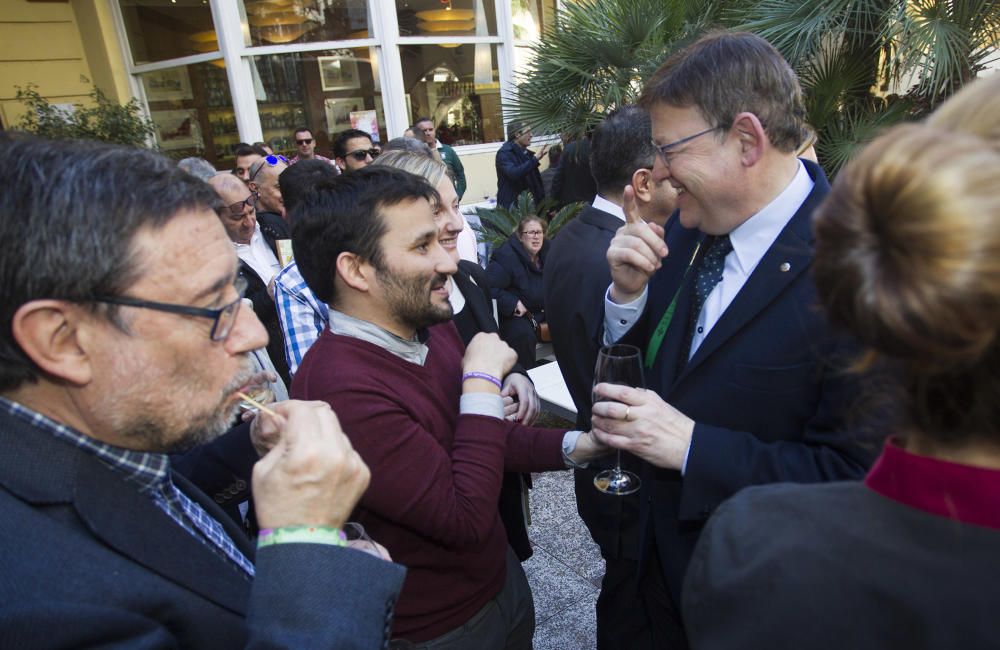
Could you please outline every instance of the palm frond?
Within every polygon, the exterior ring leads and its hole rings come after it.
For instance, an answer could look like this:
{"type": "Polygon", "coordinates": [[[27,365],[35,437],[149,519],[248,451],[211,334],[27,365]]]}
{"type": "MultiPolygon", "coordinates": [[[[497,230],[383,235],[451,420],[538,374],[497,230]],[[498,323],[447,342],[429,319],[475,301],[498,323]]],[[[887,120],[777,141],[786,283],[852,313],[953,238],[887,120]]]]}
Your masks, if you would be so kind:
{"type": "Polygon", "coordinates": [[[553,239],[557,235],[561,228],[578,215],[586,205],[583,201],[568,204],[558,211],[549,222],[546,232],[546,239],[553,239]]]}

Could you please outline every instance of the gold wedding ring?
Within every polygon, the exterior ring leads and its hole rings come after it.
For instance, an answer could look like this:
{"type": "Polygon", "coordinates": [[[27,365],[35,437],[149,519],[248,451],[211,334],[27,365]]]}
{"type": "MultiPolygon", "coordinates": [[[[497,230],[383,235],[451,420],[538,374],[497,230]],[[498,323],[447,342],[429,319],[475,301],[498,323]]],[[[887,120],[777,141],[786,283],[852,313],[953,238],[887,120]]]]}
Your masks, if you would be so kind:
{"type": "Polygon", "coordinates": [[[627,406],[626,409],[624,419],[626,421],[630,421],[630,406],[627,406]]]}

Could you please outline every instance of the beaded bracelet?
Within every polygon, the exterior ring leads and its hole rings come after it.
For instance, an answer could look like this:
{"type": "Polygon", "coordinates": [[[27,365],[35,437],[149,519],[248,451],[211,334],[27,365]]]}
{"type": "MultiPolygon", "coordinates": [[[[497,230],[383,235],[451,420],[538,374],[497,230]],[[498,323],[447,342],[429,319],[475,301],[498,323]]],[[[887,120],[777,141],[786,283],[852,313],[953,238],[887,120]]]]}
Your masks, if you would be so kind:
{"type": "Polygon", "coordinates": [[[346,546],[347,539],[345,534],[340,528],[316,526],[290,526],[277,528],[261,529],[259,532],[257,546],[261,548],[272,545],[288,543],[311,543],[341,546],[346,546]]]}
{"type": "Polygon", "coordinates": [[[499,389],[502,389],[502,382],[497,378],[486,373],[478,372],[468,372],[463,374],[462,379],[463,382],[469,379],[482,379],[488,381],[493,384],[499,389]]]}

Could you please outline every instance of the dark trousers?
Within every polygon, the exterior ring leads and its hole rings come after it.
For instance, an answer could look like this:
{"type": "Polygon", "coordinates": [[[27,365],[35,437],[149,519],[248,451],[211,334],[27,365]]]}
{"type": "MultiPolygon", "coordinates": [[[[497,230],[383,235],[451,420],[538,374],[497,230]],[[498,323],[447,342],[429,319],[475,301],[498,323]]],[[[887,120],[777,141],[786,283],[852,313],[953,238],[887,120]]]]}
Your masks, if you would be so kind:
{"type": "Polygon", "coordinates": [[[597,640],[597,650],[659,650],[653,643],[649,617],[639,598],[637,564],[634,560],[618,559],[605,559],[606,568],[596,606],[597,640]]]}
{"type": "Polygon", "coordinates": [[[647,613],[651,626],[651,635],[653,646],[659,650],[687,650],[689,646],[683,626],[679,604],[675,603],[669,592],[655,546],[643,564],[642,573],[639,577],[639,605],[647,613]]]}
{"type": "Polygon", "coordinates": [[[531,591],[522,567],[512,550],[508,548],[506,559],[506,576],[502,591],[463,625],[441,636],[429,641],[409,646],[417,650],[531,650],[535,624],[534,606],[531,591]]]}
{"type": "Polygon", "coordinates": [[[506,318],[502,317],[499,326],[499,336],[518,354],[518,363],[527,370],[535,367],[535,350],[537,343],[534,327],[530,318],[526,317],[512,317],[506,318]]]}

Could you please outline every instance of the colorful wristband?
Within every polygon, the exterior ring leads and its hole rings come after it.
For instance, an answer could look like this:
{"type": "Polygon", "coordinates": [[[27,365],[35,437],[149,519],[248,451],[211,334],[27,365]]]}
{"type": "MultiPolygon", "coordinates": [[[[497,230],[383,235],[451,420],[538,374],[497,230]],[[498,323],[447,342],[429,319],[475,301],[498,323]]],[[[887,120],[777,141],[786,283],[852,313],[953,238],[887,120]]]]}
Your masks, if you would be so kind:
{"type": "Polygon", "coordinates": [[[502,389],[502,382],[498,378],[486,373],[478,372],[468,372],[463,374],[462,379],[463,382],[469,379],[482,379],[488,381],[493,384],[499,389],[502,389]]]}
{"type": "Polygon", "coordinates": [[[290,543],[310,543],[342,546],[346,546],[346,534],[338,528],[315,526],[290,526],[270,529],[263,529],[259,531],[257,544],[258,548],[279,544],[290,543]]]}

